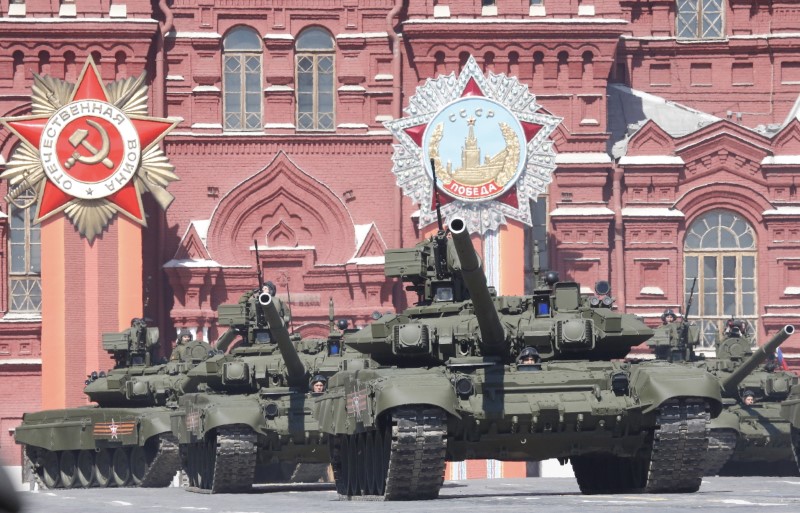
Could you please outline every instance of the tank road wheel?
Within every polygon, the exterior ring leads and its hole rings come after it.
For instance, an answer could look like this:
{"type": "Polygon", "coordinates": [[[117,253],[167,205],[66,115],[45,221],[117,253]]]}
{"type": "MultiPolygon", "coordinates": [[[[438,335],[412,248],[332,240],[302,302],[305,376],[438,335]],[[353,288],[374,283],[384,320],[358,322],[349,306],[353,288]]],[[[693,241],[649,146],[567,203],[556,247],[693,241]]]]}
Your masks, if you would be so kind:
{"type": "Polygon", "coordinates": [[[369,432],[365,433],[365,451],[364,470],[366,474],[366,489],[365,493],[368,495],[378,495],[377,489],[378,487],[377,483],[379,474],[376,470],[377,462],[380,457],[376,449],[375,443],[376,433],[374,430],[369,432]]]}
{"type": "Polygon", "coordinates": [[[123,447],[119,447],[114,450],[112,461],[112,474],[114,483],[119,487],[123,487],[129,485],[131,481],[130,459],[127,448],[123,447]]]}
{"type": "Polygon", "coordinates": [[[70,488],[74,487],[77,480],[77,468],[75,455],[74,451],[67,450],[63,451],[60,451],[59,462],[59,472],[61,484],[64,488],[70,488]]]}
{"type": "Polygon", "coordinates": [[[110,449],[101,449],[94,455],[95,480],[98,487],[107,487],[113,482],[112,461],[112,457],[110,449]]]}
{"type": "Polygon", "coordinates": [[[136,446],[132,448],[130,456],[130,473],[132,481],[135,486],[140,486],[146,475],[149,466],[148,463],[148,459],[143,446],[136,446]]]}
{"type": "Polygon", "coordinates": [[[665,402],[659,409],[657,417],[657,426],[653,434],[646,485],[643,491],[650,493],[679,493],[696,492],[701,485],[709,441],[709,404],[702,398],[687,397],[672,399],[665,402]]]}
{"type": "Polygon", "coordinates": [[[344,446],[346,443],[346,435],[328,435],[328,442],[331,458],[331,463],[337,494],[343,496],[347,496],[346,461],[346,453],[344,446]]]}
{"type": "Polygon", "coordinates": [[[80,486],[84,488],[90,488],[94,484],[95,478],[95,470],[94,455],[92,451],[88,450],[81,450],[78,455],[77,462],[77,479],[80,486]]]}
{"type": "Polygon", "coordinates": [[[50,489],[58,487],[60,483],[60,466],[58,453],[54,451],[45,451],[41,459],[40,476],[44,485],[50,489]]]}

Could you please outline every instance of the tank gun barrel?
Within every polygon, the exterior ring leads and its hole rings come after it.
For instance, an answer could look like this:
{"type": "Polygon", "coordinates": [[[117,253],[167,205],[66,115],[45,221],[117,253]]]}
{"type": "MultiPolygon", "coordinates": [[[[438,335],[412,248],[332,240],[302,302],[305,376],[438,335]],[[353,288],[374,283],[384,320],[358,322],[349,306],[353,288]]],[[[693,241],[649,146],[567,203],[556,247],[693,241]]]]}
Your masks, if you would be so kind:
{"type": "Polygon", "coordinates": [[[753,354],[749,357],[729,376],[722,381],[722,387],[725,392],[731,395],[735,395],[739,384],[757,367],[762,363],[790,336],[794,333],[795,329],[793,325],[787,325],[766,343],[755,350],[753,354]]]}
{"type": "Polygon", "coordinates": [[[487,285],[487,281],[480,260],[473,246],[464,220],[459,218],[453,218],[449,225],[454,246],[461,265],[461,274],[469,290],[480,329],[481,339],[480,344],[484,354],[493,355],[502,355],[508,352],[505,343],[505,331],[502,325],[487,285]]]}
{"type": "Polygon", "coordinates": [[[271,334],[276,341],[279,349],[287,367],[289,383],[293,385],[300,385],[305,383],[306,370],[290,338],[290,335],[279,313],[274,304],[272,296],[268,293],[261,293],[258,297],[258,303],[269,326],[271,334]]]}

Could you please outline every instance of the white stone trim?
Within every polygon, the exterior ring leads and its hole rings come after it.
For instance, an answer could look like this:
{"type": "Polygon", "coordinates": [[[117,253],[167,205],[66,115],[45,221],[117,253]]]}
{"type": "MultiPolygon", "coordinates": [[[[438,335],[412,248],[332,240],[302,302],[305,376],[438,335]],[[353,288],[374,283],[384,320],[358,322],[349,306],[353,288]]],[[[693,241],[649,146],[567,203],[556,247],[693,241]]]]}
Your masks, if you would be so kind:
{"type": "Polygon", "coordinates": [[[26,3],[13,3],[9,4],[8,11],[8,17],[22,17],[26,16],[26,3]]]}
{"type": "Polygon", "coordinates": [[[263,128],[268,129],[294,129],[295,125],[291,123],[264,123],[263,128]]]}
{"type": "Polygon", "coordinates": [[[278,91],[283,92],[287,92],[294,91],[294,88],[290,86],[284,85],[271,85],[263,89],[266,92],[276,92],[278,91]]]}
{"type": "Polygon", "coordinates": [[[451,15],[449,6],[445,5],[434,5],[433,14],[434,18],[449,18],[451,15]]]}
{"type": "Polygon", "coordinates": [[[624,166],[627,165],[681,165],[685,164],[684,160],[679,156],[661,155],[643,155],[641,156],[624,156],[619,159],[619,164],[624,166]]]}
{"type": "Polygon", "coordinates": [[[560,164],[603,163],[611,163],[611,158],[608,154],[601,152],[565,152],[556,154],[555,161],[556,165],[560,164]]]}
{"type": "Polygon", "coordinates": [[[770,210],[765,210],[762,214],[763,216],[778,215],[795,215],[800,216],[800,206],[780,206],[770,210]]]}
{"type": "Polygon", "coordinates": [[[530,5],[529,12],[529,16],[534,17],[541,17],[546,16],[546,9],[544,4],[539,5],[530,5]]]}
{"type": "Polygon", "coordinates": [[[295,40],[294,36],[290,34],[278,33],[268,33],[263,35],[263,39],[268,40],[295,40]]]}
{"type": "Polygon", "coordinates": [[[180,75],[168,75],[166,78],[167,81],[181,81],[185,80],[184,76],[180,75]]]}
{"type": "Polygon", "coordinates": [[[664,291],[659,287],[655,286],[645,286],[647,287],[643,287],[640,291],[640,295],[657,295],[662,296],[664,295],[664,291]]]}
{"type": "Polygon", "coordinates": [[[191,128],[196,129],[222,129],[222,125],[219,123],[202,123],[198,122],[191,125],[191,128]]]}
{"type": "Polygon", "coordinates": [[[623,217],[674,217],[681,218],[685,217],[684,213],[677,209],[672,209],[668,207],[624,207],[621,212],[623,217]]]}
{"type": "Polygon", "coordinates": [[[577,11],[578,16],[595,16],[595,9],[594,5],[585,5],[579,4],[578,7],[578,13],[577,11]]]}
{"type": "Polygon", "coordinates": [[[75,18],[77,15],[77,7],[75,3],[62,3],[59,8],[59,17],[66,18],[75,18]]]}
{"type": "Polygon", "coordinates": [[[366,90],[363,86],[351,85],[343,85],[338,88],[338,91],[343,92],[365,92],[366,90]]]}
{"type": "Polygon", "coordinates": [[[172,31],[167,34],[166,38],[187,39],[221,39],[221,34],[214,32],[178,32],[172,31]]]}
{"type": "Polygon", "coordinates": [[[10,358],[6,359],[0,358],[0,365],[41,365],[43,359],[39,358],[10,358]]]}
{"type": "Polygon", "coordinates": [[[800,165],[800,155],[776,155],[774,156],[768,156],[761,160],[761,165],[800,165]]]}
{"type": "Polygon", "coordinates": [[[206,85],[199,85],[195,87],[194,87],[192,91],[195,92],[220,92],[220,88],[216,86],[206,85]]]}
{"type": "Polygon", "coordinates": [[[375,81],[390,81],[394,79],[394,76],[391,74],[376,74],[374,78],[375,81]]]}
{"type": "Polygon", "coordinates": [[[612,210],[606,207],[558,207],[550,212],[550,217],[571,216],[598,216],[613,215],[614,213],[612,210]]]}
{"type": "Polygon", "coordinates": [[[488,17],[486,18],[458,18],[442,19],[420,18],[414,18],[404,21],[404,25],[438,24],[470,24],[468,25],[501,23],[508,24],[562,24],[573,25],[596,24],[618,24],[629,25],[628,21],[623,19],[591,17],[575,18],[558,18],[512,19],[488,17]]]}
{"type": "Polygon", "coordinates": [[[351,39],[364,38],[368,39],[383,38],[388,38],[388,32],[371,32],[369,33],[355,33],[337,34],[335,39],[351,39]]]}
{"type": "Polygon", "coordinates": [[[127,18],[127,8],[126,4],[121,4],[117,3],[110,6],[109,13],[109,17],[118,19],[121,18],[127,18]]]}
{"type": "Polygon", "coordinates": [[[366,129],[370,127],[366,124],[362,123],[342,123],[337,125],[337,128],[350,129],[366,129]]]}
{"type": "Polygon", "coordinates": [[[498,9],[496,4],[492,5],[490,5],[482,6],[481,16],[497,16],[498,14],[498,9]]]}

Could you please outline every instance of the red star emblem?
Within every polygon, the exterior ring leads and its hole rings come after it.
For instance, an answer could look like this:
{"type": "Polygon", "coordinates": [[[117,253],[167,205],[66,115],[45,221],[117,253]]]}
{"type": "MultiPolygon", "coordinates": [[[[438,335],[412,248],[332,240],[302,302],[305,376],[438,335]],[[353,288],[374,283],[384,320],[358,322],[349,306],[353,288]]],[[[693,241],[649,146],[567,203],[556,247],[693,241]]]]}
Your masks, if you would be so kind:
{"type": "Polygon", "coordinates": [[[87,105],[99,106],[108,105],[105,117],[86,112],[64,121],[63,127],[56,118],[67,106],[62,107],[52,116],[29,116],[3,120],[6,126],[32,148],[38,150],[47,175],[39,192],[39,206],[35,222],[39,222],[62,211],[75,200],[101,198],[108,201],[116,211],[124,214],[140,224],[145,225],[141,196],[133,176],[138,170],[138,158],[159,141],[178,124],[176,120],[163,119],[124,114],[120,108],[110,104],[108,92],[102,82],[93,60],[89,57],[67,104],[77,110],[87,105]],[[69,193],[49,167],[55,161],[59,166],[58,176],[84,185],[81,195],[69,193]],[[126,148],[138,139],[136,164],[126,164],[126,148]],[[42,136],[54,128],[58,127],[59,135],[53,142],[42,136]],[[127,142],[121,133],[118,123],[124,123],[128,136],[127,142]],[[95,100],[91,102],[75,103],[86,100],[95,100]]]}
{"type": "MultiPolygon", "coordinates": [[[[417,125],[408,128],[404,130],[415,144],[422,147],[423,139],[428,123],[417,125]]],[[[515,208],[519,207],[516,188],[516,184],[507,190],[502,196],[497,197],[496,201],[507,204],[515,208]]],[[[466,97],[485,96],[480,87],[475,80],[470,78],[461,94],[462,98],[466,97]]],[[[527,143],[542,129],[541,125],[520,120],[519,123],[521,124],[527,143]]],[[[455,199],[446,194],[441,194],[438,199],[442,205],[452,202],[455,199]]],[[[432,200],[431,210],[436,210],[436,200],[434,196],[432,200]]]]}

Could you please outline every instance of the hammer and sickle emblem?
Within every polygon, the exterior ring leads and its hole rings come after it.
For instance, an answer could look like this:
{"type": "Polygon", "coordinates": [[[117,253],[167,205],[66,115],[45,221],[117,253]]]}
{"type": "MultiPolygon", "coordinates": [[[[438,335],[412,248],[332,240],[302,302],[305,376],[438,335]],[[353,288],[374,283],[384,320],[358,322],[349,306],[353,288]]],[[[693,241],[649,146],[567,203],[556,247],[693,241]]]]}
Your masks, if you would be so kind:
{"type": "Polygon", "coordinates": [[[67,160],[64,165],[68,169],[74,166],[77,161],[87,165],[93,165],[102,162],[108,169],[112,169],[114,164],[108,157],[110,146],[110,141],[109,136],[105,129],[99,124],[91,119],[87,119],[86,123],[92,127],[100,133],[102,140],[102,145],[99,150],[86,140],[90,131],[83,129],[78,129],[69,137],[68,141],[76,150],[67,160]],[[76,149],[80,146],[85,148],[92,154],[89,156],[81,155],[76,149]]]}

